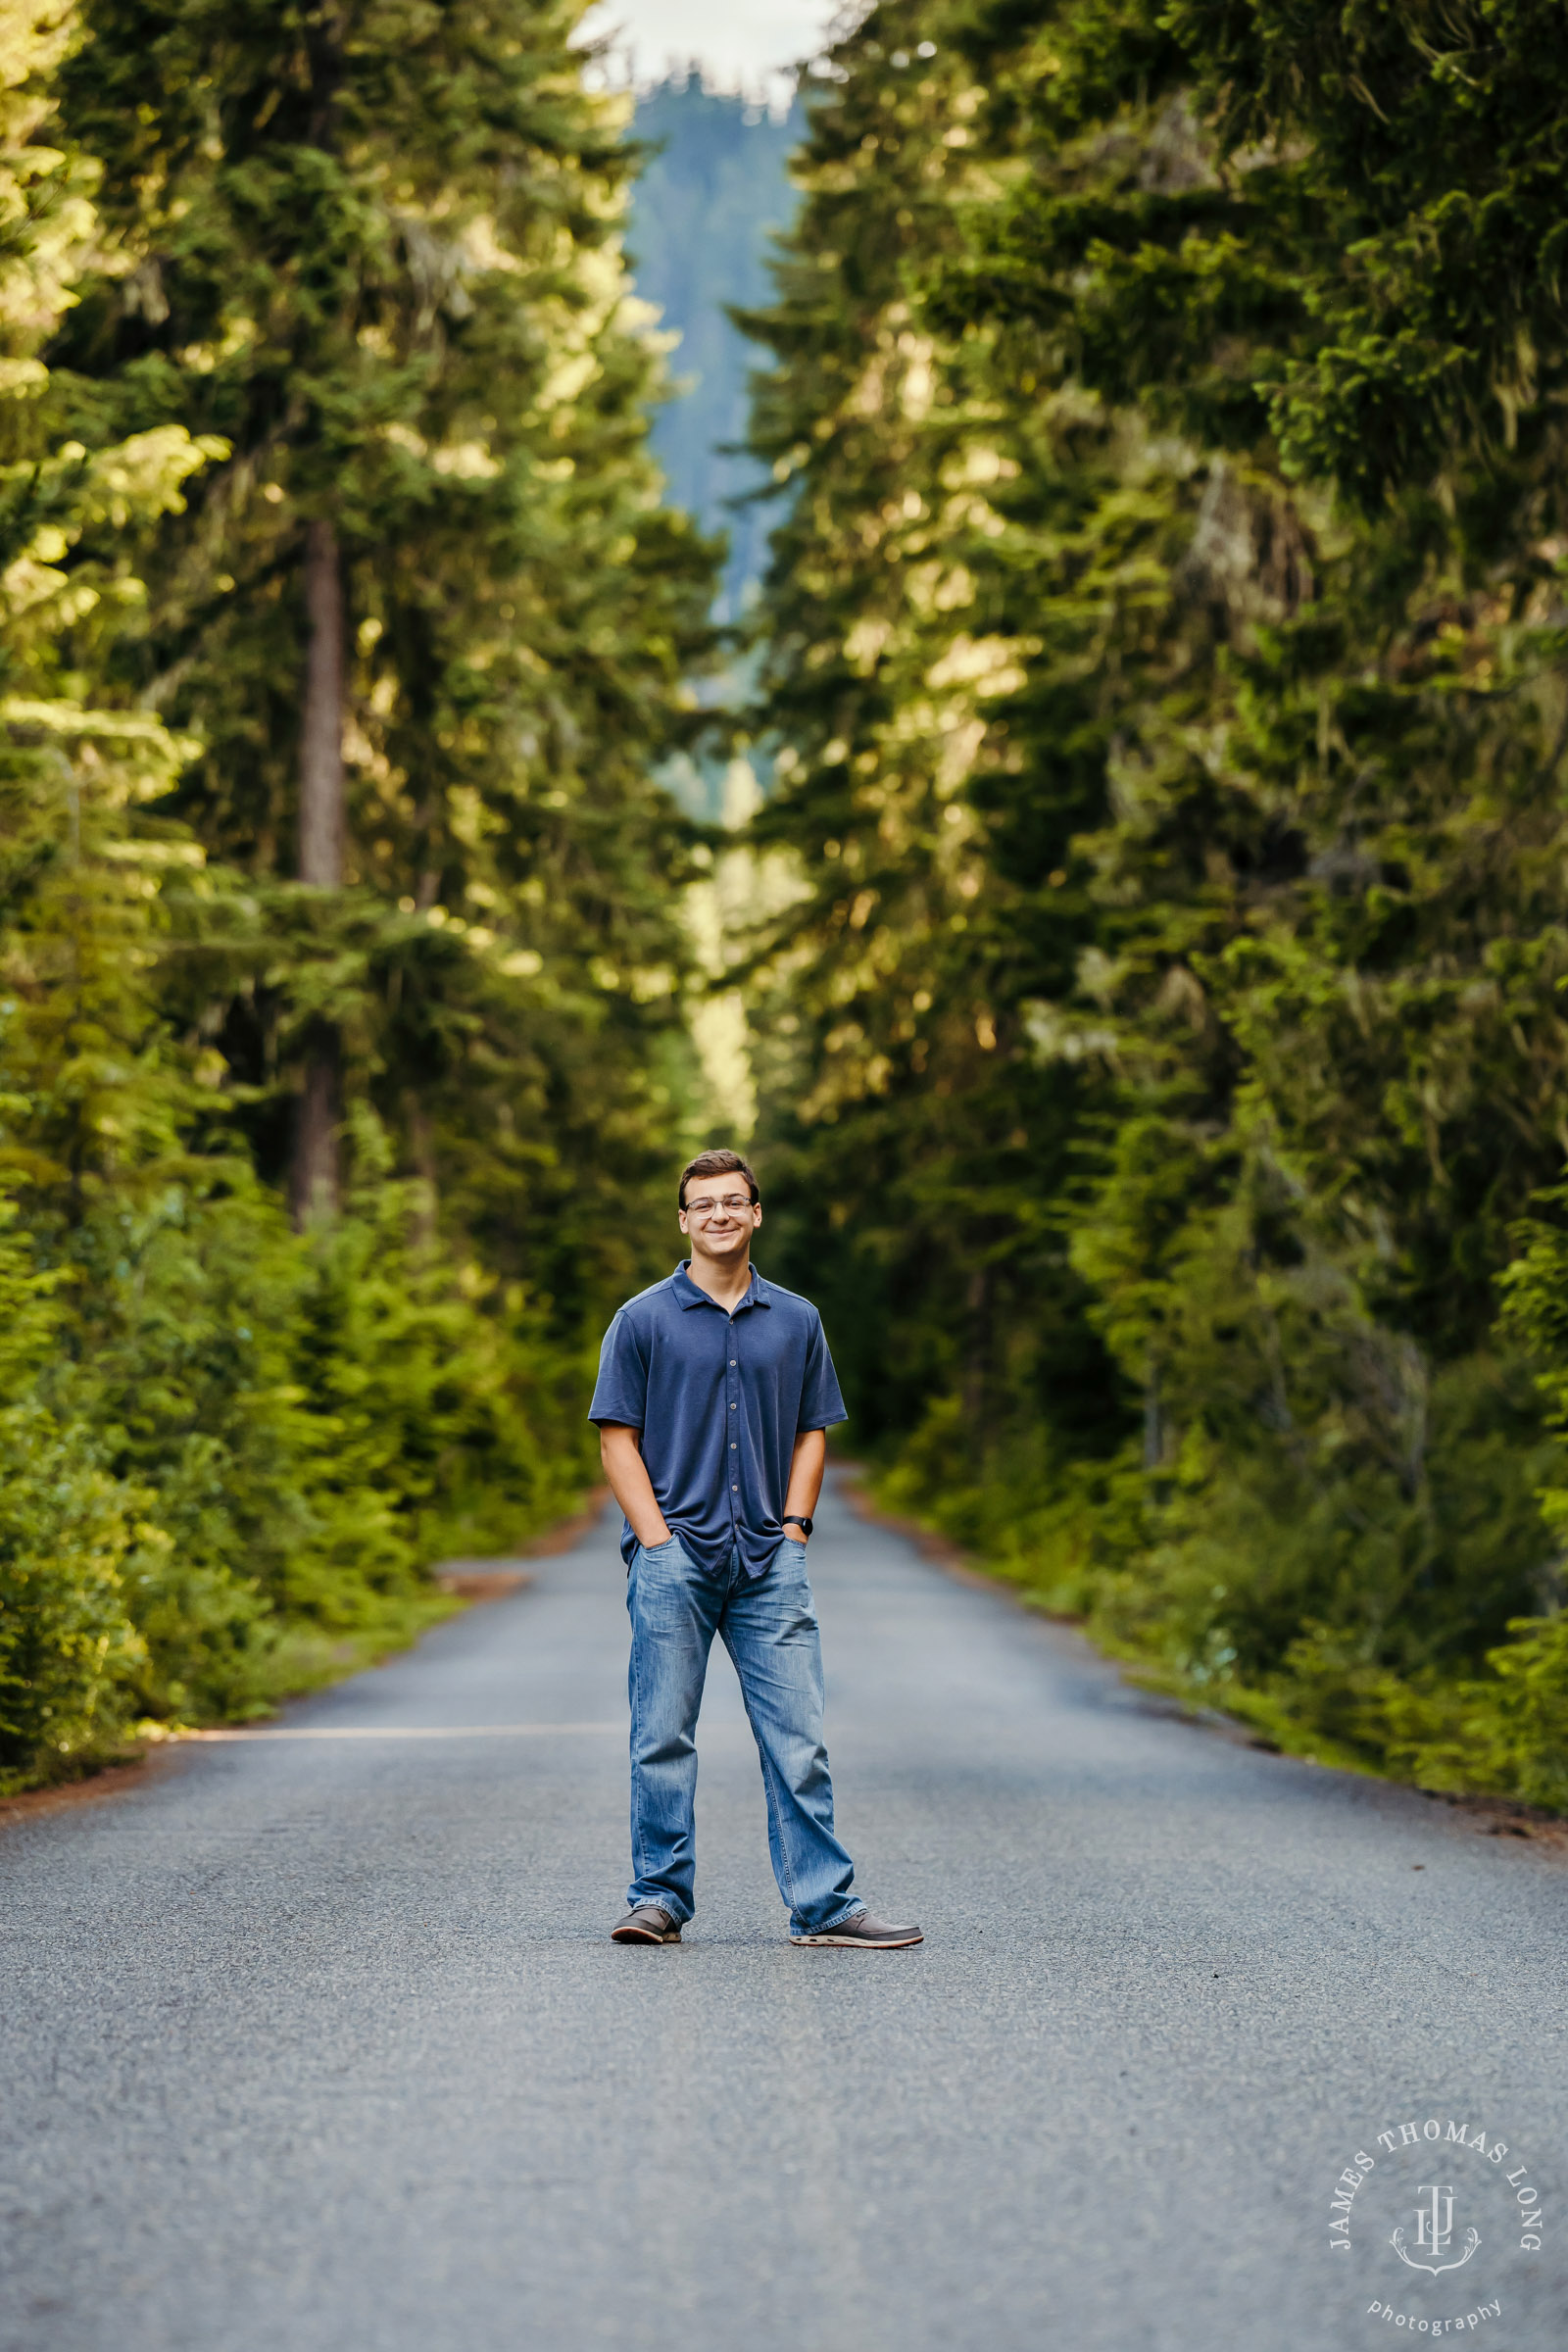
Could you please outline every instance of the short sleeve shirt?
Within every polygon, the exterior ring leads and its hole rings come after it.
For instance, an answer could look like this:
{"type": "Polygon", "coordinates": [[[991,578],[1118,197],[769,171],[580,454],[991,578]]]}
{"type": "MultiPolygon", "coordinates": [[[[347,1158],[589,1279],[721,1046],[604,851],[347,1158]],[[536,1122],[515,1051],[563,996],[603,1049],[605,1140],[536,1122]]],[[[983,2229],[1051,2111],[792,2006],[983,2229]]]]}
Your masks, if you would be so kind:
{"type": "MultiPolygon", "coordinates": [[[[695,1285],[684,1261],[669,1278],[641,1293],[619,1309],[604,1338],[589,1419],[640,1429],[644,1463],[664,1518],[695,1563],[710,1574],[721,1572],[735,1546],[748,1576],[765,1572],[779,1544],[793,1446],[799,1435],[848,1418],[818,1313],[808,1300],[752,1272],[749,1288],[731,1314],[695,1285]]],[[[637,1548],[630,1525],[623,1525],[621,1551],[629,1566],[637,1548]]]]}

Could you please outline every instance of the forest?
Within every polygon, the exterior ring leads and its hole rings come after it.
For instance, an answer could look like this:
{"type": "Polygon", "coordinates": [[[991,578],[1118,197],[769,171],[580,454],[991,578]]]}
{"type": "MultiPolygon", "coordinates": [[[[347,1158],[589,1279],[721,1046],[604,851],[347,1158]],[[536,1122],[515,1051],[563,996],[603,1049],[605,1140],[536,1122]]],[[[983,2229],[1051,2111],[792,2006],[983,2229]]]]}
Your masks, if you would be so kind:
{"type": "Polygon", "coordinates": [[[648,437],[670,368],[629,283],[624,210],[645,151],[570,45],[577,1],[7,0],[4,16],[0,977],[0,1790],[74,1770],[163,1727],[253,1713],[409,1636],[443,1608],[433,1559],[514,1544],[582,1491],[587,1375],[609,1310],[668,1264],[671,1171],[734,1125],[694,1042],[712,972],[690,908],[727,867],[724,987],[745,1010],[769,1272],[819,1300],[873,1486],[1171,1693],[1318,1758],[1568,1808],[1568,524],[1563,459],[1568,61],[1546,0],[882,0],[806,80],[795,213],[744,325],[757,353],[749,435],[771,554],[745,617],[714,619],[724,546],[667,500],[648,437]],[[742,838],[685,811],[670,774],[746,750],[768,791],[742,838]]]}

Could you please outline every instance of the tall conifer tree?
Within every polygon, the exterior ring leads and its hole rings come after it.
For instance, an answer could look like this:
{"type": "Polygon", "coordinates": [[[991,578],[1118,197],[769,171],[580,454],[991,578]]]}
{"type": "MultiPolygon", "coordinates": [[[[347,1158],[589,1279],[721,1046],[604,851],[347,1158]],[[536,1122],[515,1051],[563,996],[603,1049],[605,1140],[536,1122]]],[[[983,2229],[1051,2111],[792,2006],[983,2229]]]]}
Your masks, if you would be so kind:
{"type": "MultiPolygon", "coordinates": [[[[249,1712],[417,1629],[444,1605],[420,1572],[440,1552],[505,1545],[572,1500],[583,1473],[579,1328],[643,1273],[640,1173],[667,1153],[681,1073],[669,891],[679,830],[645,768],[682,717],[681,662],[702,643],[709,553],[658,506],[641,404],[653,373],[614,254],[621,148],[555,39],[534,58],[531,148],[469,52],[485,26],[469,12],[443,176],[426,155],[398,166],[338,134],[353,108],[296,113],[280,148],[263,135],[285,102],[266,63],[365,105],[366,20],[193,10],[114,14],[103,38],[29,5],[0,30],[0,1790],[102,1758],[133,1720],[249,1712]],[[266,1177],[285,1172],[279,1102],[317,1091],[295,1153],[296,1206],[332,1198],[339,1082],[348,1126],[342,1211],[291,1236],[266,1177]],[[108,173],[71,126],[99,107],[108,173]]],[[[454,23],[432,10],[398,21],[416,49],[454,23]]],[[[527,44],[493,26],[502,79],[527,44]]],[[[408,147],[425,118],[406,85],[408,147]]]]}
{"type": "MultiPolygon", "coordinates": [[[[774,710],[797,762],[766,826],[801,850],[814,891],[772,944],[804,1018],[773,1078],[774,1130],[797,1157],[802,1245],[871,1298],[856,1404],[900,1449],[902,1487],[1191,1680],[1284,1699],[1318,1730],[1385,1754],[1415,1735],[1422,1679],[1461,1673],[1557,1585],[1533,1494],[1551,1458],[1526,1370],[1495,1309],[1511,1220],[1559,1164],[1565,936],[1553,882],[1562,846],[1559,378],[1565,344],[1548,183],[1566,104],[1550,73],[1524,88],[1543,21],[1528,2],[1447,21],[1395,0],[1331,20],[1246,1],[1222,10],[1042,5],[878,7],[844,43],[806,156],[808,202],[761,333],[777,358],[758,396],[759,439],[794,491],[763,624],[774,710]],[[965,902],[943,906],[928,885],[942,801],[965,902]],[[1092,1384],[1050,1336],[1067,1326],[1095,1337],[1111,1368],[1092,1384]]],[[[1538,1241],[1523,1324],[1545,1331],[1538,1241]]]]}
{"type": "Polygon", "coordinates": [[[270,899],[269,926],[289,939],[238,1000],[222,1042],[242,1082],[295,1089],[294,1199],[332,1195],[339,1086],[373,1102],[409,1166],[439,1187],[452,1214],[547,1292],[592,1239],[546,1172],[563,1139],[608,1125],[640,1163],[667,1114],[666,1033],[680,950],[667,893],[676,837],[648,770],[683,728],[681,673],[703,647],[710,554],[659,500],[643,416],[658,366],[627,306],[617,223],[629,160],[612,101],[587,95],[571,48],[576,0],[423,7],[366,0],[293,10],[267,0],[89,0],[62,109],[68,134],[101,159],[114,263],[79,306],[60,354],[87,410],[221,431],[233,450],[180,529],[148,550],[152,604],[138,679],[205,739],[180,806],[213,851],[303,887],[296,901],[270,899]]]}

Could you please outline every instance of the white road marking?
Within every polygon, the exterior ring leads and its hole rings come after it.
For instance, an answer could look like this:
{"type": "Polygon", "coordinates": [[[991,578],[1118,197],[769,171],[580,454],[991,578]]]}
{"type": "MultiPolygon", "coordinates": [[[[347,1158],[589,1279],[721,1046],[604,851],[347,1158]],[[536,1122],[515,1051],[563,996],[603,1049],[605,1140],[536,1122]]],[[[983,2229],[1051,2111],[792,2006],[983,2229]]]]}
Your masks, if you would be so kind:
{"type": "Polygon", "coordinates": [[[182,1742],[450,1739],[615,1734],[625,1732],[626,1725],[616,1722],[535,1722],[494,1726],[404,1727],[399,1726],[293,1728],[248,1727],[182,1731],[172,1736],[182,1742]]]}

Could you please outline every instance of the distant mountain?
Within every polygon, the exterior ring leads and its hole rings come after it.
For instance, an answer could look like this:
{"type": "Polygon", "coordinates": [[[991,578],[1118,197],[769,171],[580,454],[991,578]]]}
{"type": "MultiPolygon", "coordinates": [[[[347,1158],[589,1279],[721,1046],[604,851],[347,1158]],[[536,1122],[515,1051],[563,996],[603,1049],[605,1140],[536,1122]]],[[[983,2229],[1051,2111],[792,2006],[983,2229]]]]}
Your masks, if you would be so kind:
{"type": "Polygon", "coordinates": [[[657,415],[653,439],[674,501],[697,514],[708,528],[726,528],[732,545],[717,615],[732,619],[764,564],[770,516],[757,508],[728,512],[724,503],[760,478],[752,461],[720,455],[722,444],[744,441],[748,417],[748,374],[760,357],[727,319],[725,305],[759,305],[771,295],[766,266],[770,233],[788,223],[796,199],[785,172],[789,153],[805,133],[804,112],[797,101],[786,121],[775,122],[744,98],[705,90],[696,75],[655,87],[637,106],[635,135],[661,147],[634,191],[628,241],[639,295],[662,308],[663,327],[679,330],[681,341],[669,360],[672,374],[691,388],[657,415]]]}

